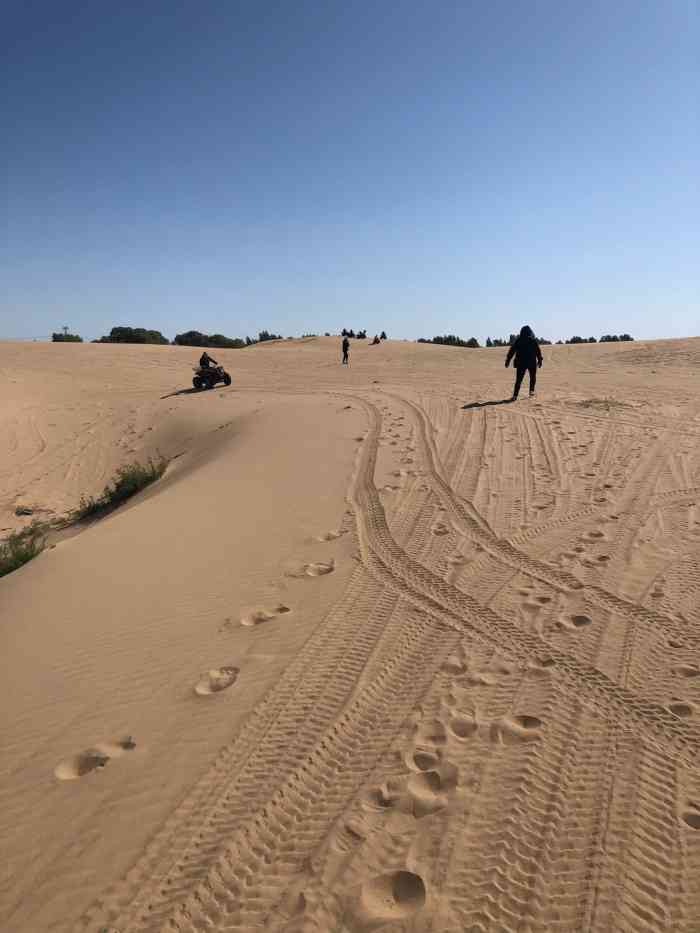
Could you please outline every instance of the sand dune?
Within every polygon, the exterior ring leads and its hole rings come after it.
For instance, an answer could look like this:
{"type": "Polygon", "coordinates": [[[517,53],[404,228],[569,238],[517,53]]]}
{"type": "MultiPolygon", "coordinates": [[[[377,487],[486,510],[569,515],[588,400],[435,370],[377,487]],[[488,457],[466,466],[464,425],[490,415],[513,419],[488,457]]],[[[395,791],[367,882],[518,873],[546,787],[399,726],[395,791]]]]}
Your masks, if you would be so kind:
{"type": "Polygon", "coordinates": [[[500,405],[513,384],[501,350],[475,351],[391,341],[376,347],[353,341],[349,367],[339,366],[339,340],[320,338],[216,353],[234,376],[231,388],[186,393],[196,352],[183,348],[0,344],[1,415],[0,522],[4,534],[38,517],[58,518],[101,489],[120,465],[158,455],[170,460],[164,477],[111,515],[74,534],[0,582],[0,838],[0,929],[9,933],[203,931],[499,931],[700,931],[700,339],[546,349],[537,397],[500,405]]]}

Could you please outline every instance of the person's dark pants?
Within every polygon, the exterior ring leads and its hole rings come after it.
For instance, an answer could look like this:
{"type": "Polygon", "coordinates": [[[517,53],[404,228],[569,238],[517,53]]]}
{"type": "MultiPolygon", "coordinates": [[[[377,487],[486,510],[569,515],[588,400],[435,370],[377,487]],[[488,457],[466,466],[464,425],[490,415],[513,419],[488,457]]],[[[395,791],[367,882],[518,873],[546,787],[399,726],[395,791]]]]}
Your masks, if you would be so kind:
{"type": "Polygon", "coordinates": [[[529,372],[529,389],[530,393],[534,392],[536,383],[537,367],[535,363],[526,367],[518,367],[516,370],[516,379],[513,392],[513,399],[517,398],[519,393],[520,387],[526,372],[529,372]]]}
{"type": "Polygon", "coordinates": [[[347,364],[348,362],[348,351],[344,351],[343,354],[342,364],[347,364]]]}

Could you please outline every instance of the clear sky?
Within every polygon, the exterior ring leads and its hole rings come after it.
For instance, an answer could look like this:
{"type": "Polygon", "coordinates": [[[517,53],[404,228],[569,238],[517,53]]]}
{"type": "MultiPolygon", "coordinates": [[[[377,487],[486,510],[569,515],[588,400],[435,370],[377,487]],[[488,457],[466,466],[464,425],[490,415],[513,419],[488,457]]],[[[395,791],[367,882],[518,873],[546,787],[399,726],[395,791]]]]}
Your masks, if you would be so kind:
{"type": "Polygon", "coordinates": [[[147,2],[8,2],[0,31],[0,336],[43,337],[65,323],[85,337],[99,336],[118,324],[159,328],[169,337],[188,328],[240,336],[266,328],[286,335],[363,327],[398,337],[506,335],[526,321],[542,336],[597,335],[610,331],[650,337],[699,334],[700,281],[700,8],[695,0],[568,0],[419,2],[151,0],[147,2]]]}

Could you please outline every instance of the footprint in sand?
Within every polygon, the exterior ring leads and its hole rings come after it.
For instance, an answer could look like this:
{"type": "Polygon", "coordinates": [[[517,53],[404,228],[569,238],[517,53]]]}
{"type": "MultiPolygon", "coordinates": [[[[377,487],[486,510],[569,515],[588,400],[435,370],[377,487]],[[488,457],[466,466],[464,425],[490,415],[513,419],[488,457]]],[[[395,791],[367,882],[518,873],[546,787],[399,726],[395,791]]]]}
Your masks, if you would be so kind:
{"type": "Polygon", "coordinates": [[[101,743],[59,763],[54,770],[54,775],[60,780],[66,781],[80,778],[94,771],[104,768],[111,759],[119,757],[125,753],[134,749],[136,744],[131,736],[127,737],[115,743],[101,743]]]}
{"type": "Polygon", "coordinates": [[[424,906],[426,898],[425,884],[420,876],[408,871],[398,870],[376,876],[363,884],[361,888],[358,918],[362,925],[394,922],[406,920],[415,914],[424,906]]]}
{"type": "Polygon", "coordinates": [[[333,572],[335,568],[335,562],[332,558],[329,562],[312,562],[301,565],[298,569],[288,571],[286,575],[290,577],[300,578],[305,576],[312,577],[324,576],[333,572]]]}
{"type": "Polygon", "coordinates": [[[256,609],[242,616],[240,620],[240,624],[248,627],[252,627],[271,620],[281,615],[291,612],[290,608],[282,604],[278,604],[273,610],[260,609],[256,609]]]}
{"type": "Polygon", "coordinates": [[[502,745],[508,745],[535,741],[539,740],[542,722],[538,717],[527,715],[518,715],[511,717],[505,717],[491,724],[490,733],[491,740],[502,745]]]}
{"type": "Polygon", "coordinates": [[[668,710],[679,718],[687,718],[693,716],[694,709],[691,704],[681,701],[673,701],[667,705],[668,710]]]}
{"type": "Polygon", "coordinates": [[[426,772],[435,769],[439,763],[440,757],[438,753],[427,749],[417,749],[410,753],[407,762],[408,766],[413,770],[419,772],[426,772]]]}
{"type": "Polygon", "coordinates": [[[347,533],[343,530],[332,530],[322,533],[317,536],[315,540],[325,543],[330,542],[336,540],[347,533]]]}
{"type": "Polygon", "coordinates": [[[454,653],[448,657],[442,666],[442,670],[447,673],[457,676],[463,675],[467,669],[467,663],[465,658],[458,653],[454,653]]]}
{"type": "Polygon", "coordinates": [[[329,562],[312,562],[305,566],[305,573],[307,576],[314,577],[326,575],[332,573],[335,568],[335,564],[333,560],[329,562]]]}
{"type": "Polygon", "coordinates": [[[202,676],[193,689],[197,695],[204,696],[209,696],[222,691],[230,687],[236,682],[239,672],[239,668],[232,666],[223,666],[217,669],[212,669],[202,676]]]}
{"type": "Polygon", "coordinates": [[[447,735],[444,724],[438,719],[422,720],[415,726],[414,738],[417,745],[436,746],[442,746],[446,744],[447,740],[447,735]]]}
{"type": "Polygon", "coordinates": [[[465,741],[475,736],[478,731],[478,724],[473,716],[459,715],[454,715],[449,722],[449,729],[454,736],[461,741],[465,741]]]}
{"type": "Polygon", "coordinates": [[[445,523],[438,521],[431,527],[431,531],[434,536],[444,536],[450,534],[450,529],[445,523]]]}
{"type": "Polygon", "coordinates": [[[694,830],[700,830],[700,807],[696,804],[690,801],[688,801],[686,810],[682,813],[681,818],[684,823],[690,828],[694,830]]]}
{"type": "Polygon", "coordinates": [[[456,767],[449,762],[445,762],[440,768],[412,774],[407,781],[407,789],[412,801],[413,813],[416,819],[420,819],[425,816],[445,808],[448,804],[448,792],[457,786],[458,773],[456,767]]]}
{"type": "Polygon", "coordinates": [[[573,615],[567,616],[559,620],[560,627],[572,631],[592,624],[592,620],[589,616],[582,614],[575,614],[573,615]]]}
{"type": "Polygon", "coordinates": [[[692,678],[700,676],[700,669],[691,665],[685,665],[681,664],[674,668],[674,672],[679,676],[686,678],[692,678]]]}
{"type": "Polygon", "coordinates": [[[361,801],[361,805],[367,810],[374,811],[382,811],[394,806],[401,799],[403,787],[403,782],[396,779],[391,779],[384,784],[370,788],[365,792],[361,801]]]}
{"type": "Polygon", "coordinates": [[[471,560],[465,555],[461,553],[457,553],[448,558],[447,563],[453,568],[455,573],[461,568],[467,565],[471,560]]]}

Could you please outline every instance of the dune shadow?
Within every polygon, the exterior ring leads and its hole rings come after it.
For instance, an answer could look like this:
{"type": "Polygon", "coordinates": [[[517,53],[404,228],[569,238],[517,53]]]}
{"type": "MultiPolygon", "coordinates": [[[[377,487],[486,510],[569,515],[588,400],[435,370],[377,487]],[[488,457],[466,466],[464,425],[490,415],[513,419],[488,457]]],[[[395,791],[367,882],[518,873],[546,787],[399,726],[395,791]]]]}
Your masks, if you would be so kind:
{"type": "Polygon", "coordinates": [[[514,399],[506,398],[506,399],[467,403],[462,406],[463,410],[478,409],[485,407],[487,407],[508,404],[512,403],[514,399]]]}

